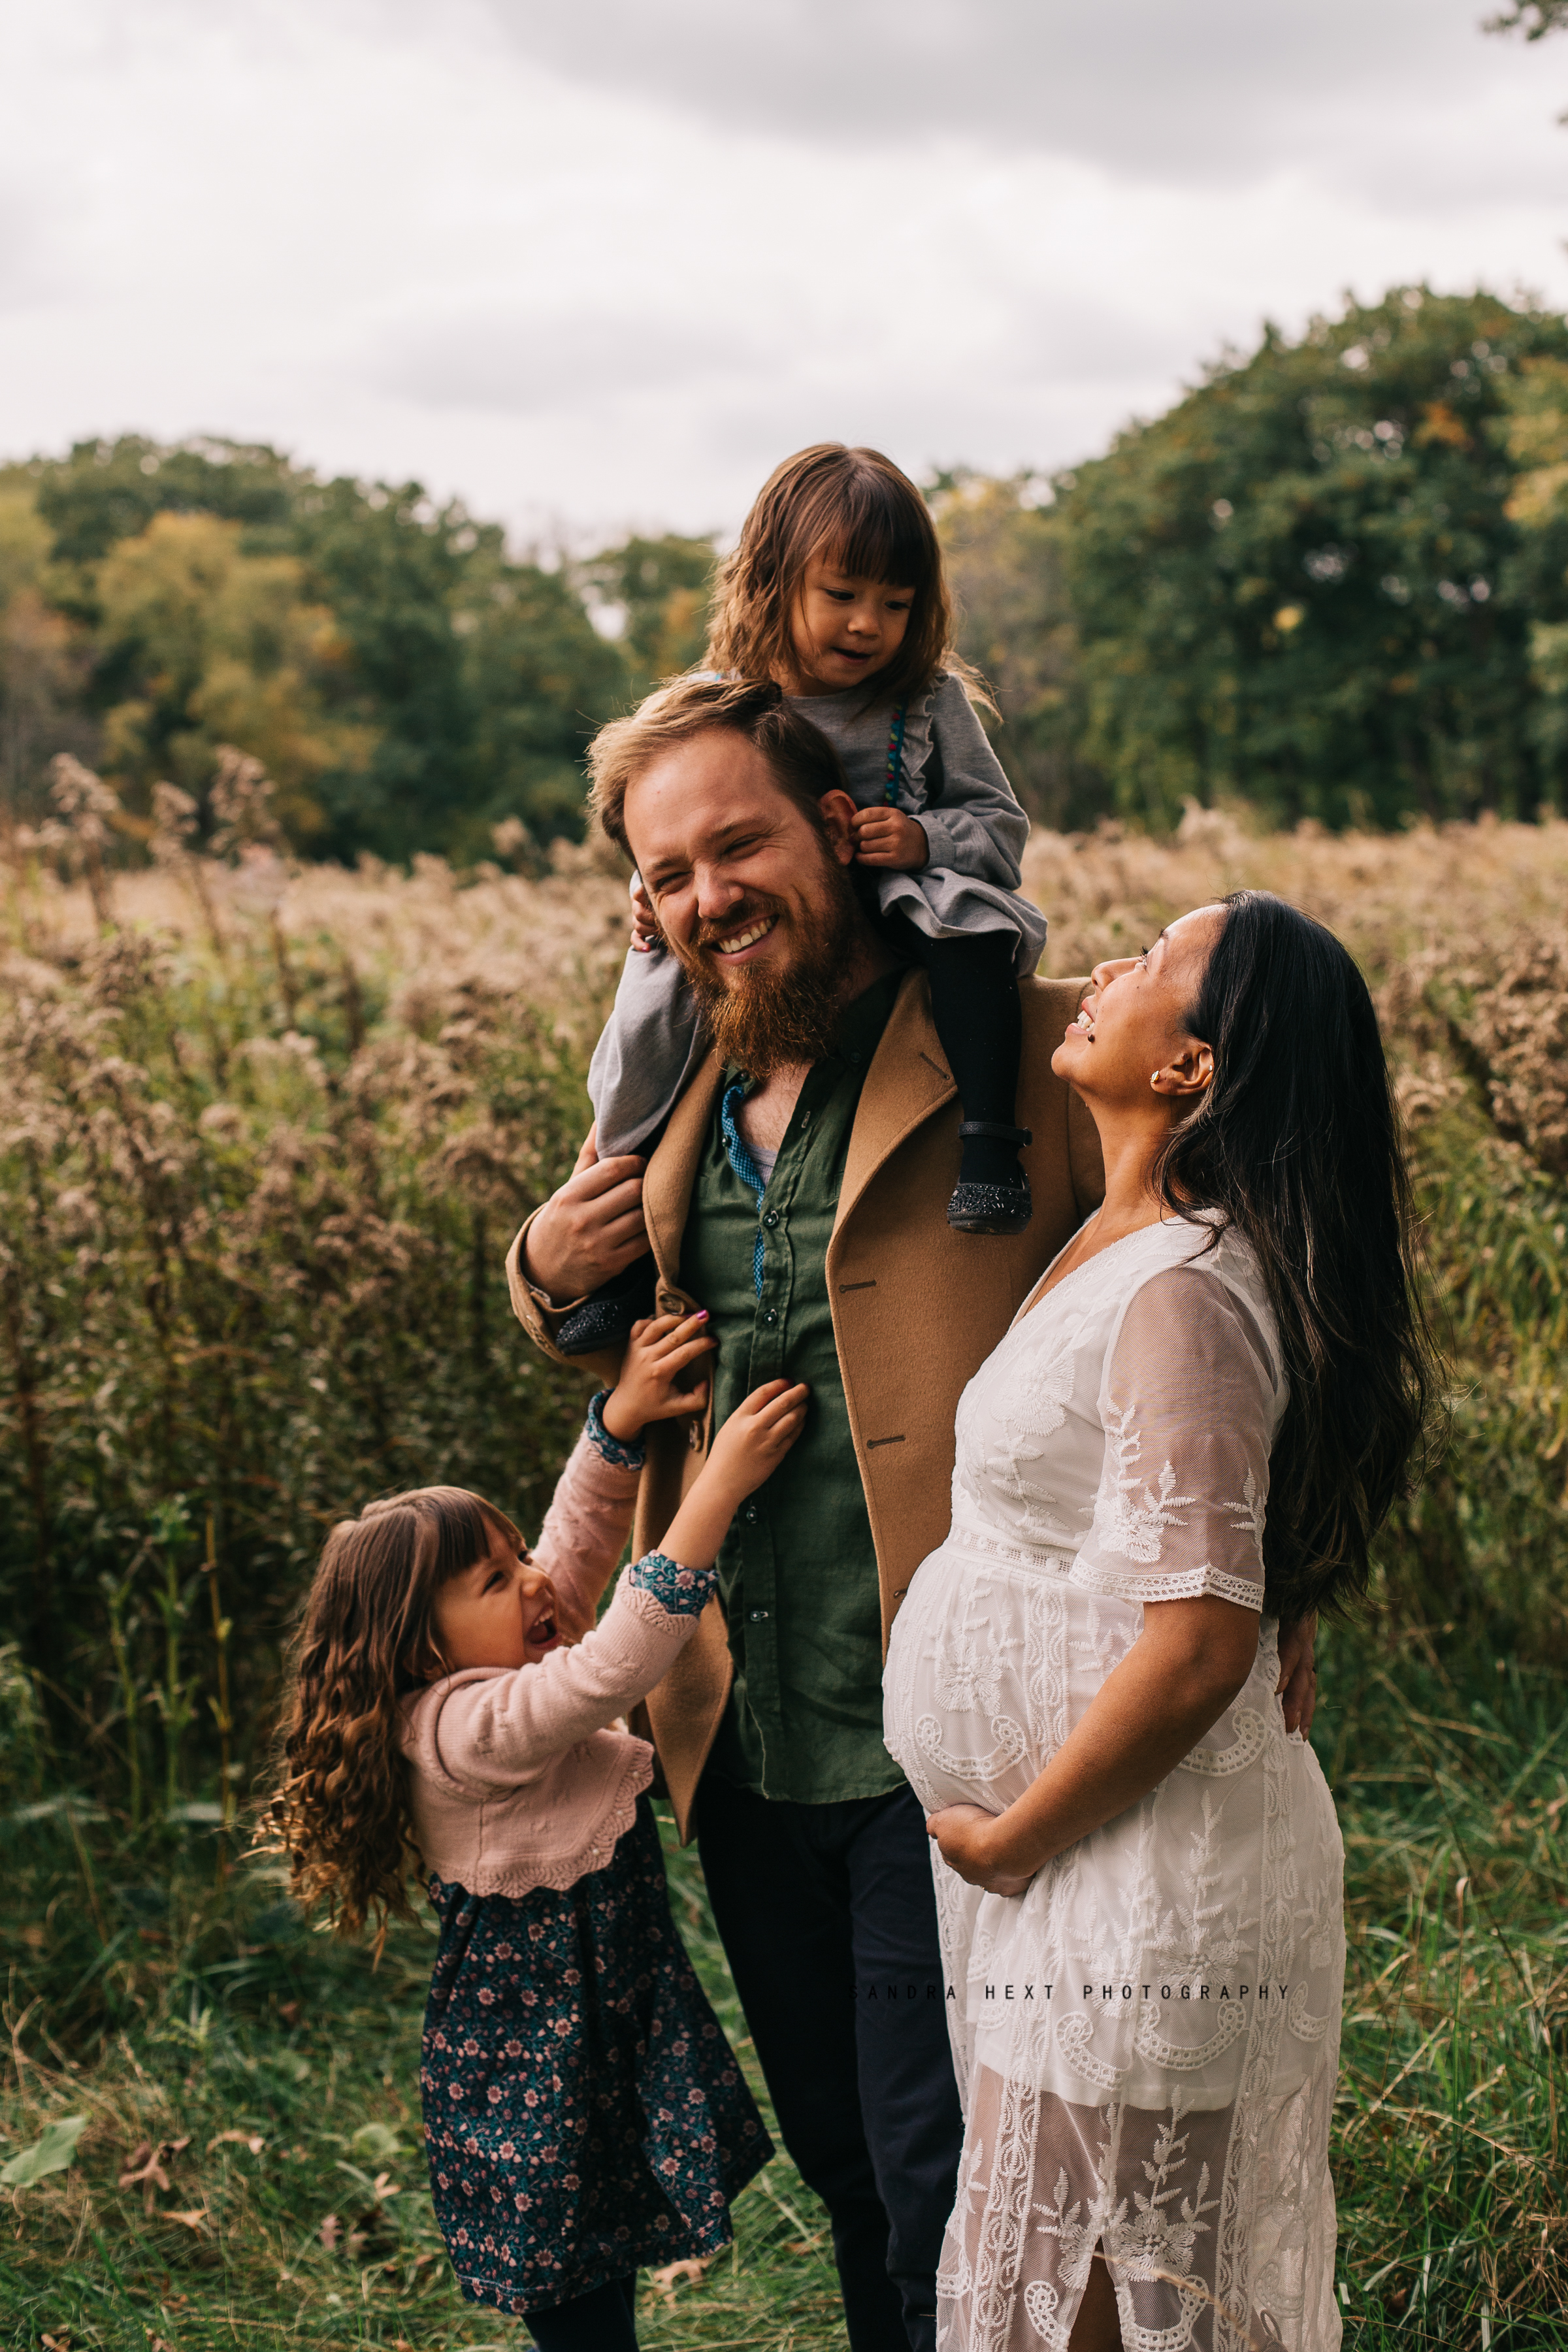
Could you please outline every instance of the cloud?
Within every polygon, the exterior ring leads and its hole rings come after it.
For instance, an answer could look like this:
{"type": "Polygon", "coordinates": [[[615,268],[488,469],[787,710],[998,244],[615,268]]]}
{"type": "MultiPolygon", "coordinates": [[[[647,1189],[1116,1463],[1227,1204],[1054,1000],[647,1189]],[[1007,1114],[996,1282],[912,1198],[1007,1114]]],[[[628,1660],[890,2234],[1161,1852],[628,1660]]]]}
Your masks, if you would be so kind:
{"type": "Polygon", "coordinates": [[[668,386],[714,375],[752,374],[763,356],[744,333],[720,332],[710,317],[690,320],[607,302],[580,309],[518,309],[515,296],[499,296],[491,302],[469,294],[458,309],[436,309],[371,331],[363,373],[376,389],[428,407],[525,418],[586,405],[601,410],[668,386]]]}
{"type": "MultiPolygon", "coordinates": [[[[1470,101],[1488,79],[1538,86],[1543,126],[1552,114],[1552,85],[1534,51],[1480,36],[1476,0],[1318,0],[1310,9],[1240,0],[1205,0],[1201,8],[1152,0],[1085,8],[1079,0],[489,0],[496,18],[521,54],[577,81],[676,106],[732,133],[750,129],[826,148],[889,151],[943,138],[1089,161],[1124,175],[1195,185],[1234,184],[1274,169],[1305,141],[1356,172],[1406,146],[1408,127],[1428,104],[1470,101]]],[[[1449,158],[1449,177],[1465,181],[1463,154],[1449,158]]]]}

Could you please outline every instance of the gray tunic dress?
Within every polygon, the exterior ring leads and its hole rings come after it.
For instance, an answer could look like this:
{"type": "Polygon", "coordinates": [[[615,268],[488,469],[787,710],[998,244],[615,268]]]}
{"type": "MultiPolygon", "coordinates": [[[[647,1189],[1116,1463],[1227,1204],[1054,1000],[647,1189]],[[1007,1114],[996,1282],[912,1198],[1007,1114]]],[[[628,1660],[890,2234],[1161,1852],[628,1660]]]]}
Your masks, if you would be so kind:
{"type": "MultiPolygon", "coordinates": [[[[1045,948],[1047,923],[1038,909],[1016,894],[1028,822],[956,675],[944,672],[924,696],[910,698],[906,714],[895,804],[920,821],[929,838],[928,863],[917,872],[877,871],[877,894],[883,911],[899,911],[935,940],[997,930],[1015,936],[1016,973],[1033,972],[1045,948]]],[[[588,1078],[601,1157],[638,1150],[659,1128],[706,1049],[696,1004],[678,958],[659,946],[649,953],[628,952],[612,1015],[595,1052],[588,1078]]],[[[866,707],[863,688],[790,700],[791,707],[816,725],[838,752],[852,796],[862,808],[885,803],[895,711],[887,700],[866,707]]]]}

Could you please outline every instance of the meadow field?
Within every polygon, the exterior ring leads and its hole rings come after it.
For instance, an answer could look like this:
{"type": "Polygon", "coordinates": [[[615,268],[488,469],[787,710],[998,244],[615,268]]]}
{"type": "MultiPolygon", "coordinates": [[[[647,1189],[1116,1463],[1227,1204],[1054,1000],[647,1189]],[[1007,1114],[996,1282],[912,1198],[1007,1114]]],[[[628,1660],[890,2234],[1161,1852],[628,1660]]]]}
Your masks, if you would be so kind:
{"type": "MultiPolygon", "coordinates": [[[[521,2343],[523,2331],[461,2304],[423,2185],[416,2059],[430,1938],[422,1925],[395,1929],[378,1960],[302,1923],[249,1832],[288,1623],[325,1526],[376,1491],[438,1477],[476,1487],[535,1526],[582,1409],[584,1383],[531,1355],[509,1315],[501,1258],[514,1227],[568,1169],[587,1113],[581,1080],[624,947],[624,880],[592,851],[562,844],[523,870],[295,866],[259,836],[203,857],[165,829],[154,867],[111,874],[84,825],[46,855],[13,845],[0,886],[0,1858],[5,1879],[0,2148],[0,2341],[56,2352],[193,2352],[268,2345],[443,2352],[521,2343]]],[[[1445,1450],[1383,1541],[1368,1607],[1326,1634],[1316,1742],[1346,1833],[1351,1961],[1335,2155],[1346,2343],[1355,2348],[1568,2347],[1568,824],[1419,826],[1394,835],[1254,832],[1245,814],[1192,810],[1174,836],[1034,835],[1026,885],[1052,919],[1049,969],[1065,973],[1144,943],[1171,914],[1246,883],[1276,888],[1329,921],[1361,958],[1384,1014],[1413,1142],[1431,1294],[1452,1369],[1445,1450]]],[[[781,2156],[740,2202],[735,2249],[702,2276],[645,2279],[640,2324],[647,2346],[826,2352],[844,2344],[822,2214],[781,2156]]],[[[669,1852],[677,1910],[733,2039],[744,2038],[692,1856],[669,1852]]]]}

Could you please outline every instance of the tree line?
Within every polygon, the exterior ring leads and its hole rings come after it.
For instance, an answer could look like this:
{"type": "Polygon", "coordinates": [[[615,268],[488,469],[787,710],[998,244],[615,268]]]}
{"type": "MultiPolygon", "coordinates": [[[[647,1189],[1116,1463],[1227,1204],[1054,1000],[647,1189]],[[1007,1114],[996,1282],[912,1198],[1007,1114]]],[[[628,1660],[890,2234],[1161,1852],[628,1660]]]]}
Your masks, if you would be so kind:
{"type": "MultiPolygon", "coordinates": [[[[928,485],[962,607],[962,648],[991,678],[1002,715],[996,745],[1031,814],[1061,829],[1110,816],[1166,831],[1188,802],[1247,801],[1271,822],[1371,824],[1560,807],[1568,778],[1568,320],[1524,301],[1406,287],[1222,357],[1167,414],[1122,430],[1102,457],[1052,476],[944,472],[928,485]]],[[[165,778],[205,804],[225,743],[263,761],[291,840],[316,856],[489,856],[496,824],[518,819],[536,842],[581,828],[583,746],[601,720],[700,655],[714,541],[637,536],[587,559],[547,563],[510,554],[501,528],[405,486],[322,478],[266,446],[122,437],[0,469],[0,783],[13,822],[43,809],[49,759],[67,750],[113,781],[133,833],[165,778]]]]}

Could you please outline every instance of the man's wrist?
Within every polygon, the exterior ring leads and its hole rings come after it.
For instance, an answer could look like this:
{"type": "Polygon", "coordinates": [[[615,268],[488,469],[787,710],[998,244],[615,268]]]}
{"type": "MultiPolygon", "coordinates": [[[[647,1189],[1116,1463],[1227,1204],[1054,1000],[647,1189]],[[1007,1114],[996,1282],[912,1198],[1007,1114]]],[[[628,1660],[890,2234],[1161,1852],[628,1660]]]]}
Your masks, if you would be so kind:
{"type": "Polygon", "coordinates": [[[564,1313],[582,1304],[589,1294],[586,1290],[576,1297],[561,1297],[542,1276],[531,1258],[528,1242],[525,1241],[519,1258],[519,1267],[528,1294],[543,1311],[553,1314],[564,1313]]]}

